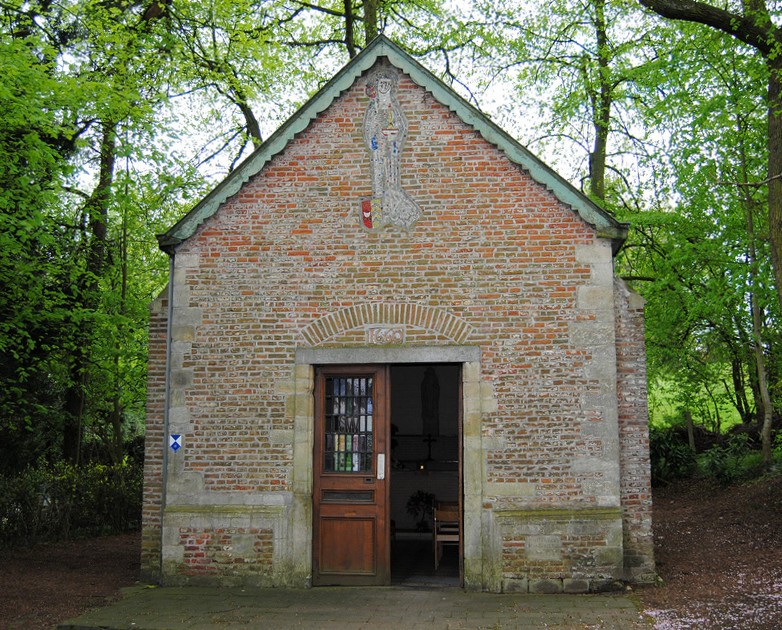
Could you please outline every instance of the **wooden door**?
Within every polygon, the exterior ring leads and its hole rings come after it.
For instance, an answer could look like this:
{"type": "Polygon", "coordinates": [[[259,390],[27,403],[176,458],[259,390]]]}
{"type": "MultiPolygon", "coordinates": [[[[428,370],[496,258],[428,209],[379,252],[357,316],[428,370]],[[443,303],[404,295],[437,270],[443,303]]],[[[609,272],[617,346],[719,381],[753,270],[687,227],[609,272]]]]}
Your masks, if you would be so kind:
{"type": "Polygon", "coordinates": [[[320,368],[316,377],[314,471],[313,580],[313,585],[384,585],[390,583],[389,520],[387,513],[389,454],[387,448],[389,427],[388,367],[368,366],[357,367],[320,368]]]}

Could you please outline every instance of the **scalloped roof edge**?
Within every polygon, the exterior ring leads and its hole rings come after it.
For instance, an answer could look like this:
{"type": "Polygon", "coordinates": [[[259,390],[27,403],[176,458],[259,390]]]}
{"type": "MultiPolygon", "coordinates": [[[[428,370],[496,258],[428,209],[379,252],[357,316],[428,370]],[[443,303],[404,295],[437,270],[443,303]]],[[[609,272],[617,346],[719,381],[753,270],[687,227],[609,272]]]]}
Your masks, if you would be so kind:
{"type": "Polygon", "coordinates": [[[449,108],[464,122],[478,131],[485,140],[501,149],[510,160],[528,172],[533,179],[546,187],[563,203],[569,206],[586,222],[594,227],[598,235],[612,240],[614,255],[618,252],[627,237],[629,224],[619,222],[539,159],[477,109],[441,81],[397,45],[383,35],[379,36],[347,64],[259,147],[171,228],[157,237],[160,248],[170,255],[174,254],[176,247],[194,234],[199,226],[217,212],[222,204],[238,192],[245,183],[276,155],[280,153],[297,134],[306,129],[316,116],[325,110],[366,71],[370,69],[380,57],[384,57],[394,66],[409,76],[415,83],[431,93],[441,104],[449,108]]]}

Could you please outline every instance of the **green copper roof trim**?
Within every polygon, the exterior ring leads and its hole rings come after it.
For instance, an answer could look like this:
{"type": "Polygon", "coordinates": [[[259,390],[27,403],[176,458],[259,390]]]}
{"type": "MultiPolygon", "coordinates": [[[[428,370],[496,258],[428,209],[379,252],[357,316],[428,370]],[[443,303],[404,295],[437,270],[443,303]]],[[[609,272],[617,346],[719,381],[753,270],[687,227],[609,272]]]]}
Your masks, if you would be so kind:
{"type": "Polygon", "coordinates": [[[171,254],[176,246],[194,234],[199,225],[215,214],[221,205],[240,190],[244,183],[257,173],[299,133],[307,128],[317,115],[327,109],[342,92],[350,88],[361,75],[372,67],[383,56],[394,66],[408,75],[417,84],[431,93],[441,103],[457,114],[461,120],[478,131],[486,141],[493,144],[503,151],[509,159],[528,172],[534,180],[550,189],[560,201],[570,206],[588,223],[596,228],[598,235],[612,239],[615,253],[627,237],[628,225],[617,221],[530,152],[390,40],[381,35],[338,72],[335,76],[243,162],[167,232],[157,237],[161,248],[171,254]]]}

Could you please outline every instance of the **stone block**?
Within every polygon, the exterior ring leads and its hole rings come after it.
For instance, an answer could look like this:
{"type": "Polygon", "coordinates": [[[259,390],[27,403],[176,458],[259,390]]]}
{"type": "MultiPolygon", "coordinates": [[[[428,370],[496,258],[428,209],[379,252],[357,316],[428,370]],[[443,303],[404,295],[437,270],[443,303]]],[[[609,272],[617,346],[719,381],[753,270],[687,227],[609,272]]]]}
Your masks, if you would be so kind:
{"type": "Polygon", "coordinates": [[[577,304],[578,308],[585,310],[608,311],[611,313],[611,319],[613,319],[613,296],[614,298],[613,286],[593,286],[587,285],[578,288],[578,294],[577,304]]]}
{"type": "Polygon", "coordinates": [[[528,580],[525,578],[504,578],[502,588],[503,593],[527,593],[529,589],[528,580]]]}
{"type": "Polygon", "coordinates": [[[563,592],[563,579],[530,579],[529,582],[528,592],[535,594],[557,594],[563,592]]]}
{"type": "Polygon", "coordinates": [[[562,540],[560,535],[550,535],[531,535],[526,537],[526,555],[528,559],[539,561],[559,561],[562,556],[562,540]]]}
{"type": "Polygon", "coordinates": [[[172,328],[172,339],[176,341],[181,341],[192,342],[195,337],[195,328],[190,325],[174,325],[172,328]]]}
{"type": "Polygon", "coordinates": [[[187,407],[172,407],[169,411],[169,430],[173,433],[185,434],[192,431],[192,419],[190,411],[187,407]]]}
{"type": "Polygon", "coordinates": [[[596,552],[595,557],[596,562],[599,566],[616,567],[623,567],[623,551],[621,547],[606,547],[601,549],[596,552]]]}
{"type": "Polygon", "coordinates": [[[600,322],[588,322],[574,322],[570,323],[570,340],[576,347],[593,348],[600,348],[600,352],[611,350],[613,353],[613,345],[615,337],[615,331],[613,322],[608,323],[600,322]]]}
{"type": "Polygon", "coordinates": [[[171,381],[173,387],[187,387],[192,384],[193,378],[193,369],[178,369],[176,370],[172,370],[171,381]]]}
{"type": "Polygon", "coordinates": [[[178,253],[175,259],[177,269],[197,269],[199,266],[200,256],[195,253],[178,253]]]}
{"type": "Polygon", "coordinates": [[[604,241],[597,241],[588,245],[580,245],[576,246],[576,259],[579,263],[592,264],[611,264],[612,258],[611,245],[604,241]]]}
{"type": "Polygon", "coordinates": [[[492,384],[487,382],[481,382],[480,387],[480,408],[483,413],[489,414],[496,413],[498,409],[498,403],[492,384]]]}
{"type": "Polygon", "coordinates": [[[563,589],[564,593],[574,594],[587,593],[590,589],[590,584],[588,580],[583,579],[565,578],[563,581],[563,589]]]}
{"type": "Polygon", "coordinates": [[[276,445],[292,445],[294,440],[294,433],[293,429],[272,429],[270,432],[270,443],[276,445]]]}

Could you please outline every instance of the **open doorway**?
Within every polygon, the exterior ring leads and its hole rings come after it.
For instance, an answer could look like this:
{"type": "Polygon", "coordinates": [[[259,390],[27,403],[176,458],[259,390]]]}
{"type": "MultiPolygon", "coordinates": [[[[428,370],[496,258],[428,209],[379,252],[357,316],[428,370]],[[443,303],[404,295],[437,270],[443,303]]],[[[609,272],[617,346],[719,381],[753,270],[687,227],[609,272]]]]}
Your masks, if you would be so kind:
{"type": "Polygon", "coordinates": [[[461,460],[461,421],[460,364],[412,364],[390,366],[391,463],[390,468],[391,576],[393,584],[461,586],[462,547],[460,527],[440,545],[438,557],[434,536],[436,508],[448,506],[460,515],[462,506],[461,460]]]}

